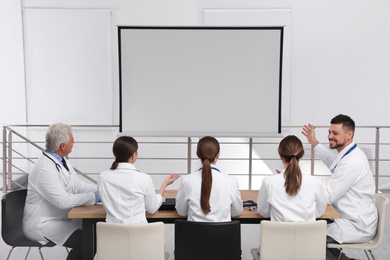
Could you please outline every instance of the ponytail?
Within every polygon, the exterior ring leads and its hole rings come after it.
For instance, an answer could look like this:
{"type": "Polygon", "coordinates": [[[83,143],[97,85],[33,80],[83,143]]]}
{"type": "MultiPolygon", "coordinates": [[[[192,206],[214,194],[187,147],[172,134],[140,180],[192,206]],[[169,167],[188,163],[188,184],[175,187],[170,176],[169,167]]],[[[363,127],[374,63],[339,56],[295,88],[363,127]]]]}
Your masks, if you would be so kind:
{"type": "Polygon", "coordinates": [[[302,182],[302,175],[297,157],[294,154],[290,159],[289,164],[286,169],[284,173],[285,181],[285,187],[286,193],[290,195],[290,196],[294,196],[297,195],[297,194],[300,189],[302,182]]]}
{"type": "Polygon", "coordinates": [[[119,163],[115,160],[112,164],[110,169],[113,170],[115,170],[118,166],[119,163]]]}
{"type": "Polygon", "coordinates": [[[210,162],[208,158],[204,159],[206,160],[203,160],[202,174],[201,195],[200,204],[202,209],[205,214],[207,214],[211,211],[211,207],[210,206],[209,201],[211,193],[212,181],[212,172],[210,162]]]}
{"type": "Polygon", "coordinates": [[[304,153],[302,142],[295,136],[291,135],[284,138],[280,143],[278,151],[280,155],[283,159],[288,165],[284,172],[285,182],[284,186],[287,194],[291,196],[297,195],[300,189],[302,182],[302,174],[299,165],[299,160],[303,157],[304,153]]]}
{"type": "Polygon", "coordinates": [[[212,174],[211,163],[215,162],[216,158],[219,153],[220,149],[219,142],[213,137],[207,136],[200,139],[198,143],[197,150],[197,156],[201,159],[202,163],[202,177],[201,190],[200,205],[204,213],[207,214],[211,212],[210,199],[212,187],[212,174]]]}

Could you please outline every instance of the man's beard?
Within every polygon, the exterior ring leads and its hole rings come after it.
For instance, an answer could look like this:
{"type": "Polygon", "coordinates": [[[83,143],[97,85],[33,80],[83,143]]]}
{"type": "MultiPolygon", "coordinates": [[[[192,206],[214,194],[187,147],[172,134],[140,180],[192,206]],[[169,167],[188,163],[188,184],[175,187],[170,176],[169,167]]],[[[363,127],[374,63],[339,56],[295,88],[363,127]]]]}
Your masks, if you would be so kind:
{"type": "Polygon", "coordinates": [[[344,146],[346,142],[344,139],[344,142],[340,144],[338,143],[336,142],[338,141],[335,142],[336,144],[333,148],[330,143],[330,146],[329,144],[330,149],[337,149],[344,146]]]}

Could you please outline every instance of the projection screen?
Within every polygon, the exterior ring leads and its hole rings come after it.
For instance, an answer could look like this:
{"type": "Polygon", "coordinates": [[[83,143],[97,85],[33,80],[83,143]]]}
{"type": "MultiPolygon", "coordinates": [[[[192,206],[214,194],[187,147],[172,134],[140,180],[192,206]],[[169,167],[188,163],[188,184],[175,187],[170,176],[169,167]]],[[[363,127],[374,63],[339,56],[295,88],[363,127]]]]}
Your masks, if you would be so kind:
{"type": "Polygon", "coordinates": [[[120,108],[120,131],[130,135],[153,136],[201,136],[205,135],[224,136],[257,136],[281,133],[281,96],[283,27],[146,27],[118,26],[119,46],[120,108]]]}

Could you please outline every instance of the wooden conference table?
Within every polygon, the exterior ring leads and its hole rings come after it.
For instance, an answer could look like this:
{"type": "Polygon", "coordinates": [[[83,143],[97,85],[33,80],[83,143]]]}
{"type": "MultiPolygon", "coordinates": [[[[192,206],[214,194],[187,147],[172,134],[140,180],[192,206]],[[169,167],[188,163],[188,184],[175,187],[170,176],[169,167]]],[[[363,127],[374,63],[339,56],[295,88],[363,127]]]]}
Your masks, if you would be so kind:
{"type": "MultiPolygon", "coordinates": [[[[96,223],[100,221],[105,221],[106,212],[103,206],[97,205],[91,206],[82,206],[73,208],[69,213],[67,217],[71,218],[82,219],[83,231],[83,260],[93,260],[96,250],[96,223]]],[[[173,223],[177,218],[186,219],[187,217],[178,215],[176,211],[161,211],[161,210],[153,214],[146,213],[146,215],[148,222],[152,222],[161,221],[165,223],[173,223]]],[[[238,220],[242,223],[247,224],[258,224],[262,220],[267,218],[263,217],[255,210],[245,207],[241,215],[237,217],[231,218],[234,220],[238,220]]],[[[257,202],[258,190],[241,190],[241,196],[243,201],[250,200],[257,202]]],[[[340,218],[339,214],[332,206],[328,205],[324,214],[320,219],[340,218]]],[[[175,198],[178,190],[166,190],[163,197],[170,198],[175,198]]]]}

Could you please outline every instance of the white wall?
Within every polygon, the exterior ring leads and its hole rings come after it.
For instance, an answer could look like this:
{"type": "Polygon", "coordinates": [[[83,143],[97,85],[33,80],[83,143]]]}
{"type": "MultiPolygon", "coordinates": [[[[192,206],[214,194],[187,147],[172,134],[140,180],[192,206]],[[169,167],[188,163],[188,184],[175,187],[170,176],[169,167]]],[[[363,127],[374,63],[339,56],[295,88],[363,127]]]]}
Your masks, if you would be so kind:
{"type": "MultiPolygon", "coordinates": [[[[330,0],[291,0],[245,1],[221,0],[165,0],[113,0],[109,1],[95,0],[32,0],[26,1],[0,0],[0,124],[25,123],[25,112],[23,47],[22,34],[22,7],[60,8],[112,8],[112,50],[113,122],[118,123],[119,80],[117,54],[117,25],[201,25],[203,20],[202,15],[204,9],[241,9],[292,8],[291,54],[290,111],[290,125],[301,125],[310,122],[316,125],[328,125],[331,118],[340,113],[349,114],[355,121],[357,125],[390,125],[390,118],[385,112],[389,111],[390,75],[390,2],[386,0],[367,1],[363,0],[346,0],[342,1],[330,0]]],[[[326,141],[326,132],[318,137],[326,141]]],[[[389,139],[386,135],[382,140],[389,139]]]]}
{"type": "Polygon", "coordinates": [[[21,4],[19,1],[5,0],[0,0],[0,125],[5,123],[10,124],[25,123],[26,117],[26,104],[25,99],[24,76],[23,38],[21,23],[21,4]]]}
{"type": "Polygon", "coordinates": [[[112,8],[113,29],[112,42],[113,105],[115,122],[118,122],[118,74],[116,25],[202,25],[202,10],[208,9],[277,8],[292,8],[291,81],[290,125],[299,125],[309,122],[322,125],[327,125],[331,117],[339,113],[345,113],[351,115],[358,125],[390,125],[390,117],[385,117],[383,112],[388,110],[387,98],[390,84],[390,48],[390,34],[386,33],[390,30],[390,2],[386,0],[367,1],[363,0],[348,0],[344,1],[328,0],[312,1],[308,0],[294,1],[199,1],[193,0],[187,1],[175,0],[161,1],[157,0],[145,1],[123,0],[101,1],[89,0],[75,1],[32,0],[28,1],[0,0],[0,26],[2,39],[0,43],[0,73],[1,123],[24,123],[24,76],[21,7],[64,8],[112,8]]]}
{"type": "Polygon", "coordinates": [[[347,1],[325,0],[323,1],[294,1],[293,8],[293,15],[291,71],[291,124],[300,125],[309,121],[318,124],[327,125],[331,117],[339,113],[344,113],[350,115],[358,125],[390,125],[390,117],[384,116],[389,107],[387,99],[389,94],[390,78],[390,36],[390,2],[386,0],[370,1],[347,1]]]}
{"type": "Polygon", "coordinates": [[[24,51],[26,74],[27,124],[49,124],[56,121],[63,121],[73,125],[88,124],[112,124],[113,120],[112,111],[112,106],[111,51],[111,10],[103,9],[50,9],[24,8],[23,15],[24,40],[25,46],[24,51]]]}

